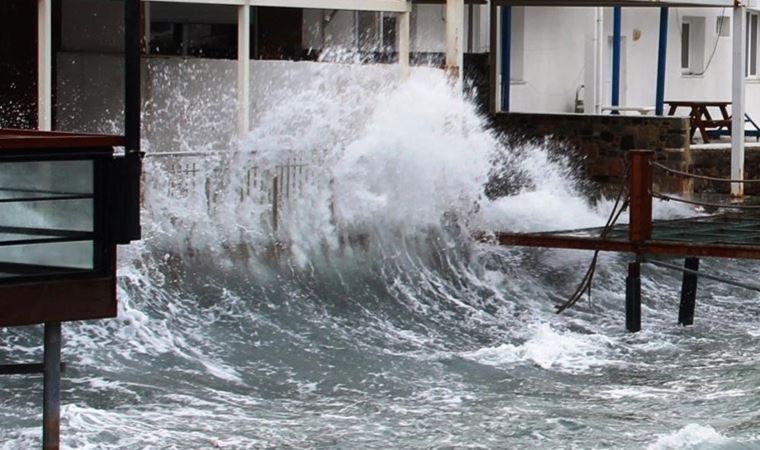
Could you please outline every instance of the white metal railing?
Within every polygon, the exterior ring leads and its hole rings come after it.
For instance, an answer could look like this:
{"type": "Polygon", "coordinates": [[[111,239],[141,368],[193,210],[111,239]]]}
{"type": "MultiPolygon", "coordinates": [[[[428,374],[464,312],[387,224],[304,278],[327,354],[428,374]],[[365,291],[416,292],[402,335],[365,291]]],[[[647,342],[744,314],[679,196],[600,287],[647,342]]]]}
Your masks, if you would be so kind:
{"type": "MultiPolygon", "coordinates": [[[[241,203],[247,200],[269,207],[271,226],[276,231],[282,219],[293,202],[302,196],[314,177],[313,167],[301,158],[287,158],[284,163],[278,164],[270,168],[262,168],[254,165],[246,170],[242,185],[238,188],[241,203]]],[[[210,206],[218,201],[224,186],[228,184],[229,176],[225,169],[229,165],[221,164],[209,169],[208,165],[215,163],[208,158],[227,158],[234,153],[214,152],[159,152],[155,153],[147,153],[145,157],[161,159],[164,172],[169,175],[167,190],[167,196],[179,198],[187,197],[200,182],[204,182],[205,194],[210,206]]]]}

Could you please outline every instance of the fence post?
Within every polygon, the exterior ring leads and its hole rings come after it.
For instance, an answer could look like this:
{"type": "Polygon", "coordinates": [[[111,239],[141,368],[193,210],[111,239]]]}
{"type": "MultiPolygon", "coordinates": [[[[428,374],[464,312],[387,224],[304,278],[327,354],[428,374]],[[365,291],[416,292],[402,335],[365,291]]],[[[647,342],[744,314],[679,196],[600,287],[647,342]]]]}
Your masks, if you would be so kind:
{"type": "Polygon", "coordinates": [[[641,284],[640,277],[641,255],[639,245],[652,238],[652,159],[654,152],[650,150],[634,150],[629,152],[631,169],[629,189],[630,197],[629,210],[630,214],[629,227],[629,238],[636,246],[635,262],[629,263],[628,274],[626,281],[626,300],[625,309],[627,330],[631,332],[637,332],[641,330],[641,284]]]}
{"type": "Polygon", "coordinates": [[[279,214],[279,189],[278,176],[276,173],[273,177],[272,194],[272,224],[273,232],[276,232],[278,228],[279,214]]]}
{"type": "Polygon", "coordinates": [[[652,229],[652,166],[651,164],[654,152],[650,150],[633,150],[629,152],[631,168],[630,185],[630,202],[629,209],[630,213],[629,228],[629,239],[635,243],[640,243],[651,239],[652,229]]]}

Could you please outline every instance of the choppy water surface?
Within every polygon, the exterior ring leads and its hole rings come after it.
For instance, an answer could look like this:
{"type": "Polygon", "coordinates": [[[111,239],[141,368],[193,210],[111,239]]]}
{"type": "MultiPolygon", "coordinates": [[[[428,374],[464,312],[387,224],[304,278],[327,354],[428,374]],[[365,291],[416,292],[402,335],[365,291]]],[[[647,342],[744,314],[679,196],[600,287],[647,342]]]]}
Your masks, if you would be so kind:
{"type": "MultiPolygon", "coordinates": [[[[65,325],[64,359],[71,365],[64,380],[62,429],[66,448],[643,448],[760,448],[759,295],[701,280],[695,327],[676,326],[680,275],[651,267],[644,267],[644,331],[634,335],[624,332],[623,287],[627,256],[607,253],[600,261],[592,298],[559,317],[553,307],[573,291],[592,255],[582,252],[504,248],[475,243],[469,236],[474,230],[568,228],[603,224],[612,205],[606,200],[590,206],[566,163],[548,148],[507,148],[484,125],[467,101],[454,94],[438,71],[421,71],[403,84],[343,68],[351,87],[325,89],[327,76],[316,77],[256,120],[258,125],[236,154],[204,156],[204,170],[225,181],[210,186],[200,181],[178,194],[176,177],[160,157],[146,160],[145,240],[120,251],[120,311],[118,319],[65,325]],[[272,232],[266,199],[241,196],[249,167],[272,168],[291,157],[307,163],[311,174],[307,185],[294,196],[276,234],[272,232]],[[502,197],[485,197],[484,186],[496,173],[508,175],[502,197]],[[279,254],[270,248],[274,238],[287,243],[279,254]]],[[[25,377],[0,378],[0,449],[17,449],[38,446],[41,391],[39,380],[25,377]]],[[[41,328],[0,329],[0,361],[41,359],[41,328]]],[[[755,262],[707,260],[700,268],[713,274],[752,280],[760,273],[755,262]]],[[[656,215],[669,218],[691,212],[657,204],[656,215]]]]}

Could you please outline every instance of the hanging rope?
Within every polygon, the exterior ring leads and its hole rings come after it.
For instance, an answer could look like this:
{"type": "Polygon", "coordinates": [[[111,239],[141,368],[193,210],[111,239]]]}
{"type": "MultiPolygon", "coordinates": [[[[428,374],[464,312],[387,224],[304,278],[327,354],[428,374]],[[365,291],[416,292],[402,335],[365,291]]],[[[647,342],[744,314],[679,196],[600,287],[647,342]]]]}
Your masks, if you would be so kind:
{"type": "Polygon", "coordinates": [[[660,163],[656,162],[652,162],[653,167],[656,167],[674,175],[677,175],[682,177],[698,179],[710,181],[722,182],[729,183],[760,183],[760,180],[756,179],[751,179],[747,180],[743,179],[728,179],[695,174],[677,170],[668,167],[660,163]]]}
{"type": "Polygon", "coordinates": [[[742,210],[760,210],[760,205],[747,205],[727,204],[723,204],[688,200],[671,196],[657,192],[653,192],[652,197],[667,201],[671,201],[705,207],[718,208],[730,208],[742,210]]]}
{"type": "MultiPolygon", "coordinates": [[[[596,269],[598,258],[600,252],[596,250],[590,264],[583,278],[574,292],[563,304],[557,306],[557,314],[561,313],[567,309],[575,305],[582,297],[586,292],[590,301],[591,295],[591,288],[596,269]]],[[[623,199],[628,185],[628,181],[630,174],[630,164],[626,164],[625,175],[621,181],[620,187],[615,202],[605,225],[600,234],[601,239],[605,239],[615,225],[621,214],[628,207],[629,199],[626,195],[624,201],[623,199]]]]}

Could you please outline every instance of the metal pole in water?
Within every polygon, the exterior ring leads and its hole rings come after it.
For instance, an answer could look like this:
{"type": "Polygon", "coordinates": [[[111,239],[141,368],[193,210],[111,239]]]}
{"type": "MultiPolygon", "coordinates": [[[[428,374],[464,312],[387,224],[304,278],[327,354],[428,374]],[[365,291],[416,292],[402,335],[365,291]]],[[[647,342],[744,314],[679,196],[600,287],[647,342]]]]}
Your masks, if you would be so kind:
{"type": "Polygon", "coordinates": [[[61,380],[61,322],[44,323],[44,356],[43,421],[43,450],[59,450],[60,432],[60,402],[61,380]]]}
{"type": "Polygon", "coordinates": [[[681,301],[679,311],[679,324],[684,326],[689,325],[693,325],[694,320],[695,304],[698,276],[695,272],[699,270],[699,258],[693,257],[686,257],[684,265],[685,269],[691,272],[684,271],[683,275],[682,284],[681,301]]]}
{"type": "Polygon", "coordinates": [[[629,263],[628,270],[628,275],[626,279],[626,301],[625,305],[626,317],[626,329],[630,332],[637,332],[641,330],[641,290],[640,267],[640,262],[638,258],[635,262],[629,263]]]}

